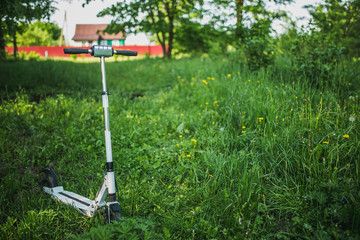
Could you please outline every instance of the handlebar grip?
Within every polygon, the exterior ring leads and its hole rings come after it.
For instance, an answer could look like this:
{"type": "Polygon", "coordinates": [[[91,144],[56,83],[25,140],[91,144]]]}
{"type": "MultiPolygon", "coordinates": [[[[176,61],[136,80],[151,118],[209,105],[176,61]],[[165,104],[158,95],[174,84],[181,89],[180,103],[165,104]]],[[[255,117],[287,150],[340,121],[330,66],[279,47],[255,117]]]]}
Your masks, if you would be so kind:
{"type": "Polygon", "coordinates": [[[65,55],[66,54],[77,54],[90,53],[89,50],[90,49],[86,49],[70,48],[65,48],[63,50],[65,55]]]}
{"type": "Polygon", "coordinates": [[[114,54],[118,55],[131,56],[137,56],[138,52],[136,51],[120,50],[116,50],[115,49],[114,54]]]}

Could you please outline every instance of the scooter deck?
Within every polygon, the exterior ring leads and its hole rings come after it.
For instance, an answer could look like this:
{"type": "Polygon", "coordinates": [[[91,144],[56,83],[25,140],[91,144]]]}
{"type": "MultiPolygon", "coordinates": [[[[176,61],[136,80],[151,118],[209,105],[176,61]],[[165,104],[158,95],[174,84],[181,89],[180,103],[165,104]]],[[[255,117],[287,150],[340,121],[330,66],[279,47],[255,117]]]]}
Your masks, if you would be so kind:
{"type": "Polygon", "coordinates": [[[45,192],[49,194],[54,198],[68,205],[70,205],[74,207],[80,211],[82,213],[90,217],[93,216],[95,210],[94,201],[73,192],[68,191],[64,191],[63,187],[62,186],[58,186],[58,187],[51,188],[45,187],[43,188],[45,192]]]}

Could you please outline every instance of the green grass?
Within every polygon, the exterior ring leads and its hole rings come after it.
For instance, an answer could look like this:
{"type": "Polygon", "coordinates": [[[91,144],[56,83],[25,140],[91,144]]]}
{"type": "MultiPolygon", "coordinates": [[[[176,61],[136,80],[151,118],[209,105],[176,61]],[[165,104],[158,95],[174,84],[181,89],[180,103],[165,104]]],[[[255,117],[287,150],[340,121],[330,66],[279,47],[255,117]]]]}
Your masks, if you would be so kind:
{"type": "Polygon", "coordinates": [[[292,72],[285,58],[267,69],[252,72],[230,59],[195,58],[170,61],[145,59],[136,61],[109,62],[106,66],[110,105],[110,119],[116,175],[124,221],[106,226],[102,212],[90,219],[71,208],[50,199],[39,186],[41,168],[48,166],[54,169],[62,186],[66,189],[93,198],[101,184],[105,158],[102,115],[100,66],[98,62],[84,63],[57,61],[27,61],[2,63],[0,67],[1,103],[0,111],[1,161],[0,184],[0,239],[259,239],[356,239],[360,238],[359,131],[359,62],[345,61],[337,66],[332,75],[317,88],[312,87],[310,79],[292,72]]]}

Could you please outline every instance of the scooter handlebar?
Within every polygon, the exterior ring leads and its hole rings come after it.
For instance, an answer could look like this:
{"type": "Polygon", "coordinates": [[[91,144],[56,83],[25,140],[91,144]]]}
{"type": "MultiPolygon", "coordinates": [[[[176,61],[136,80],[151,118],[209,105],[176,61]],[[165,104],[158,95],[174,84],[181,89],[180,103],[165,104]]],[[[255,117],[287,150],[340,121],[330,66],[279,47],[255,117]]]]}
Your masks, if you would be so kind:
{"type": "Polygon", "coordinates": [[[65,54],[90,54],[95,57],[110,57],[114,54],[118,55],[131,56],[137,56],[138,52],[137,51],[119,50],[114,50],[111,46],[103,45],[94,45],[93,47],[89,49],[77,48],[64,48],[63,50],[65,54]]]}
{"type": "Polygon", "coordinates": [[[86,49],[70,48],[64,48],[63,50],[65,55],[66,54],[82,54],[91,53],[91,49],[86,49]]]}
{"type": "Polygon", "coordinates": [[[137,56],[138,52],[136,51],[120,50],[114,50],[114,54],[118,55],[131,56],[137,56]]]}

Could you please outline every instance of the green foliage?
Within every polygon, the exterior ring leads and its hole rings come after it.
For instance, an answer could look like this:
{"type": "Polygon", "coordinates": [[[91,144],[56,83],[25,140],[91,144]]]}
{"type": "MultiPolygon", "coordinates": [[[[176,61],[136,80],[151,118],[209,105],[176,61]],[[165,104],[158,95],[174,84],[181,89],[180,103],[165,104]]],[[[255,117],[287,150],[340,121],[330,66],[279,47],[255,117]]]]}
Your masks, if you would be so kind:
{"type": "Polygon", "coordinates": [[[196,58],[165,61],[157,59],[111,62],[106,63],[109,97],[114,164],[123,218],[122,222],[104,225],[104,212],[100,212],[93,218],[87,218],[70,207],[54,201],[44,194],[38,184],[41,179],[40,170],[48,165],[55,170],[60,184],[66,189],[93,199],[101,183],[105,156],[102,115],[100,66],[98,62],[85,63],[58,61],[31,61],[6,62],[0,65],[0,136],[0,148],[2,163],[0,174],[0,237],[6,239],[30,238],[43,239],[244,239],[327,239],[356,239],[360,237],[359,226],[360,179],[359,174],[359,105],[360,60],[340,60],[334,70],[335,77],[353,87],[341,89],[327,86],[320,89],[312,87],[310,76],[291,74],[290,57],[275,60],[274,65],[255,72],[229,58],[196,58]]]}
{"type": "Polygon", "coordinates": [[[77,54],[71,54],[70,56],[75,62],[77,58],[77,54]]]}
{"type": "Polygon", "coordinates": [[[200,56],[205,53],[210,54],[216,55],[217,56],[226,54],[228,42],[227,38],[227,34],[219,30],[215,30],[214,26],[209,24],[205,25],[192,21],[186,18],[180,20],[180,25],[176,26],[175,37],[176,35],[174,46],[178,53],[182,53],[189,54],[195,56],[200,56]]]}
{"type": "MultiPolygon", "coordinates": [[[[53,23],[49,23],[37,22],[27,26],[25,31],[24,32],[20,34],[18,33],[17,37],[18,45],[23,46],[51,46],[58,45],[58,40],[60,36],[61,29],[56,25],[53,23]]],[[[7,44],[10,45],[12,44],[7,44]]]]}
{"type": "Polygon", "coordinates": [[[321,34],[330,38],[335,39],[339,43],[343,45],[351,56],[360,56],[360,42],[359,38],[360,26],[360,17],[359,13],[360,9],[360,1],[358,0],[341,1],[335,0],[326,0],[317,6],[307,6],[308,9],[313,18],[314,23],[313,24],[320,30],[321,34]]]}
{"type": "Polygon", "coordinates": [[[72,236],[71,239],[77,240],[86,239],[96,240],[99,239],[122,239],[126,240],[149,239],[147,240],[156,239],[162,239],[162,234],[156,233],[156,227],[159,228],[155,223],[149,220],[138,218],[122,218],[122,221],[117,223],[111,224],[104,226],[93,228],[87,233],[85,233],[79,236],[72,236]]]}
{"type": "Polygon", "coordinates": [[[275,52],[274,40],[271,37],[267,36],[254,36],[246,39],[246,43],[245,43],[243,48],[245,53],[246,59],[249,69],[253,70],[257,70],[261,68],[262,67],[266,67],[273,63],[275,58],[274,52],[275,52]]]}
{"type": "Polygon", "coordinates": [[[327,37],[313,30],[311,34],[303,32],[298,33],[295,31],[290,32],[286,35],[282,36],[282,51],[291,58],[292,70],[296,75],[302,75],[309,79],[312,84],[317,87],[332,84],[332,79],[334,79],[336,71],[335,70],[339,62],[344,56],[344,52],[345,48],[339,43],[330,37],[327,37]]]}
{"type": "Polygon", "coordinates": [[[273,64],[276,56],[275,54],[277,50],[276,43],[276,39],[270,36],[271,28],[271,22],[269,19],[261,18],[256,18],[256,22],[255,22],[248,28],[242,27],[242,39],[238,39],[238,40],[235,44],[237,47],[236,54],[239,54],[234,58],[243,63],[246,62],[250,70],[258,70],[261,68],[265,68],[273,64]]]}
{"type": "Polygon", "coordinates": [[[52,0],[4,0],[0,2],[0,58],[5,58],[5,36],[8,35],[16,40],[16,33],[24,31],[23,26],[30,22],[34,20],[40,20],[44,18],[49,17],[51,13],[53,13],[55,9],[52,5],[55,2],[52,0]]]}
{"type": "Polygon", "coordinates": [[[176,35],[174,35],[176,25],[178,25],[181,19],[187,18],[190,19],[190,15],[196,14],[198,11],[197,6],[202,4],[204,2],[195,0],[187,1],[172,1],[150,0],[152,1],[124,2],[119,2],[101,11],[97,16],[105,16],[109,15],[115,18],[105,31],[112,33],[121,31],[128,32],[135,32],[139,31],[149,33],[156,35],[157,42],[159,42],[163,49],[164,57],[171,59],[173,46],[176,35]]]}
{"type": "Polygon", "coordinates": [[[27,55],[29,56],[27,56],[29,60],[36,60],[40,59],[40,54],[35,53],[37,52],[32,51],[27,55]]]}
{"type": "Polygon", "coordinates": [[[215,36],[211,36],[211,29],[205,27],[199,23],[192,22],[188,19],[183,19],[180,26],[176,30],[176,38],[175,47],[179,52],[186,53],[198,54],[207,53],[210,48],[210,42],[216,40],[215,36]]]}

